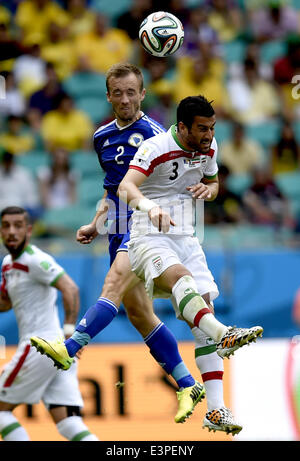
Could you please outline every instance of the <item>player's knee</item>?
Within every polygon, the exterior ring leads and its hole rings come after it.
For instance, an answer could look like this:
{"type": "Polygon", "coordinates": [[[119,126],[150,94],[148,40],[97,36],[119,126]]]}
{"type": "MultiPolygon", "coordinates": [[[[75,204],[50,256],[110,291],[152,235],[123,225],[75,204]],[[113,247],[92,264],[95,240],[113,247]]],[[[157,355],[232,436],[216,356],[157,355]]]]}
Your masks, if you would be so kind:
{"type": "Polygon", "coordinates": [[[89,430],[85,424],[80,416],[69,416],[63,419],[56,424],[59,433],[65,438],[70,441],[98,441],[99,439],[93,434],[89,430]]]}

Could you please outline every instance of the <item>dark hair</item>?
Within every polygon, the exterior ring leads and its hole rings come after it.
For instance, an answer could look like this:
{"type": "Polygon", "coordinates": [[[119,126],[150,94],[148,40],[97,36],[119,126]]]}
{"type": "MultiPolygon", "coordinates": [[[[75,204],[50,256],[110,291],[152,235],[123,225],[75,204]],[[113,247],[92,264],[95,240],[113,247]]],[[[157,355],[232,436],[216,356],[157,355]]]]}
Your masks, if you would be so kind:
{"type": "Polygon", "coordinates": [[[109,67],[111,68],[107,71],[106,78],[106,86],[108,94],[109,92],[109,81],[112,77],[116,78],[120,78],[125,77],[132,73],[136,76],[139,81],[140,79],[140,91],[142,91],[144,87],[143,75],[140,69],[136,66],[130,63],[119,63],[109,67]]]}
{"type": "Polygon", "coordinates": [[[201,95],[197,96],[191,96],[184,98],[186,99],[181,100],[177,108],[177,123],[182,122],[190,129],[193,123],[195,116],[212,117],[215,113],[215,112],[211,104],[204,96],[201,95]]]}
{"type": "Polygon", "coordinates": [[[10,215],[21,214],[25,216],[25,219],[28,224],[30,220],[28,212],[23,208],[18,206],[8,206],[1,211],[1,221],[4,215],[10,215]]]}

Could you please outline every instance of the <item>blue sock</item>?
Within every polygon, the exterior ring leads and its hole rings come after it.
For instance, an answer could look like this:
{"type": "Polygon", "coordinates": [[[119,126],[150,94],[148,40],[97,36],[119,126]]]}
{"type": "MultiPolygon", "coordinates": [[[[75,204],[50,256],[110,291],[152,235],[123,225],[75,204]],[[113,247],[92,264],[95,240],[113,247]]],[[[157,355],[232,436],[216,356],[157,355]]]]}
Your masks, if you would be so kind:
{"type": "Polygon", "coordinates": [[[161,322],[144,339],[145,342],[149,348],[151,354],[167,373],[172,375],[180,388],[190,387],[194,385],[195,381],[183,361],[179,353],[177,343],[175,338],[171,331],[161,322]]]}
{"type": "Polygon", "coordinates": [[[107,326],[114,318],[117,314],[118,310],[114,303],[106,298],[100,297],[95,305],[91,306],[87,311],[77,326],[75,331],[71,337],[65,341],[65,345],[68,351],[69,357],[74,357],[80,348],[84,346],[95,336],[107,326]]]}

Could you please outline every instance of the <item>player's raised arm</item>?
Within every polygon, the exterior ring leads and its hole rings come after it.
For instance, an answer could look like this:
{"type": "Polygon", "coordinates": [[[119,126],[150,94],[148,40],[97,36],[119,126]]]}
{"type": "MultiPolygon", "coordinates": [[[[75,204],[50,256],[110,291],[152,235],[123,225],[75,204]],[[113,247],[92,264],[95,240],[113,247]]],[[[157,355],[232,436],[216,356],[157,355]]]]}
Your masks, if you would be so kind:
{"type": "Polygon", "coordinates": [[[146,212],[148,213],[149,218],[155,227],[156,227],[161,231],[165,233],[169,231],[170,225],[175,226],[175,222],[171,218],[169,214],[163,210],[153,201],[146,198],[139,189],[139,186],[144,182],[147,177],[144,173],[134,169],[129,169],[119,186],[118,191],[118,195],[120,199],[129,204],[130,207],[139,211],[146,212]]]}

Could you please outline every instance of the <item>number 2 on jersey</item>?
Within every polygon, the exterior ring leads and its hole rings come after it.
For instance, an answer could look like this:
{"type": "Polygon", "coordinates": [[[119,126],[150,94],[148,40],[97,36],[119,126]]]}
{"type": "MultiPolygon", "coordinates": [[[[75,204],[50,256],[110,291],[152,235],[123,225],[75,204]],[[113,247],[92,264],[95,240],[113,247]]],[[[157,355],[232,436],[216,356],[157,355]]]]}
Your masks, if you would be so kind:
{"type": "Polygon", "coordinates": [[[124,164],[124,161],[123,160],[119,160],[119,157],[124,154],[124,146],[119,146],[117,149],[118,153],[119,152],[115,157],[115,159],[116,163],[120,165],[120,164],[124,164]]]}

